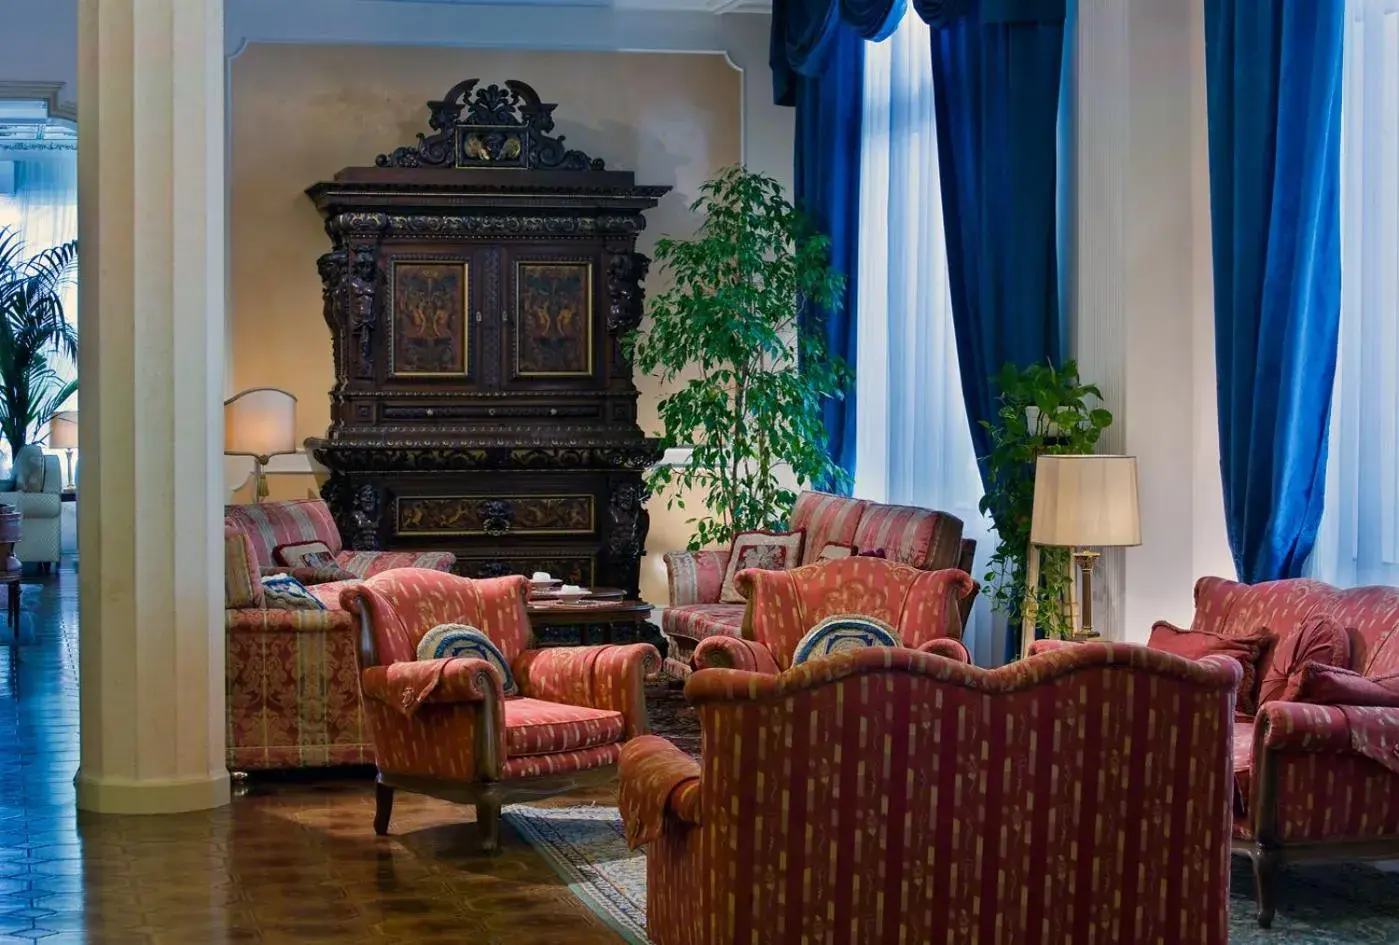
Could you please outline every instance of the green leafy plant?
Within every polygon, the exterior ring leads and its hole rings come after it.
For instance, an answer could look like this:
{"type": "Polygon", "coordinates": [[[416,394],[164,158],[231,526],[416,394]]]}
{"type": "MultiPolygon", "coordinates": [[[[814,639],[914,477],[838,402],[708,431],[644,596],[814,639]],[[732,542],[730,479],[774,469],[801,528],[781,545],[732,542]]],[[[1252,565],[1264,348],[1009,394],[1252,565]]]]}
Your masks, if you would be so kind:
{"type": "Polygon", "coordinates": [[[692,446],[688,465],[656,467],[647,483],[655,492],[669,490],[668,507],[684,507],[683,491],[699,490],[707,512],[692,519],[691,549],[729,541],[740,531],[778,526],[787,516],[796,497],[792,484],[843,482],[844,472],[829,458],[822,411],[827,399],[840,396],[850,371],[841,360],[828,356],[822,327],[796,318],[805,304],[826,311],[838,301],[844,278],[829,265],[829,240],[786,200],[780,185],[769,177],[731,166],[703,185],[691,208],[705,218],[693,239],[659,239],[654,258],[673,277],[673,287],[650,300],[649,322],[624,342],[638,369],[682,386],[659,402],[664,447],[692,446]]]}
{"type": "Polygon", "coordinates": [[[1042,547],[1038,587],[1026,589],[1026,569],[1033,507],[1035,459],[1039,454],[1091,454],[1103,431],[1114,421],[1110,412],[1100,407],[1101,393],[1095,385],[1081,383],[1076,362],[1068,361],[1057,369],[1051,364],[1033,364],[1021,370],[1008,363],[997,378],[1000,404],[995,421],[981,423],[990,433],[992,448],[984,460],[988,486],[980,504],[982,513],[991,515],[999,542],[989,561],[983,585],[995,609],[1016,621],[1028,601],[1035,608],[1036,624],[1050,637],[1065,638],[1073,632],[1071,617],[1062,608],[1072,577],[1069,569],[1071,549],[1042,547]]]}
{"type": "Polygon", "coordinates": [[[19,234],[7,227],[0,229],[0,432],[10,444],[12,457],[36,436],[37,432],[78,389],[77,380],[65,382],[49,360],[54,354],[76,359],[78,343],[77,329],[67,320],[62,295],[65,288],[74,277],[77,259],[77,242],[69,242],[27,256],[19,234]]]}

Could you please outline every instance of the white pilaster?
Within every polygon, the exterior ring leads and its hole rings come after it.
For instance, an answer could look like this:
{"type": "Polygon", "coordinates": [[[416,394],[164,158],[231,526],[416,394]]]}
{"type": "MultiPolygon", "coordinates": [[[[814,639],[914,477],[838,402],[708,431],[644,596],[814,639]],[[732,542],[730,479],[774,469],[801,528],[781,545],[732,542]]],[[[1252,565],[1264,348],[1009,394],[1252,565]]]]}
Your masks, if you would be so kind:
{"type": "Polygon", "coordinates": [[[1099,383],[1116,420],[1101,449],[1138,456],[1143,546],[1104,555],[1096,603],[1110,637],[1143,642],[1154,620],[1190,621],[1194,578],[1228,568],[1218,467],[1203,56],[1202,7],[1196,0],[1078,0],[1077,39],[1073,52],[1076,224],[1068,269],[1072,346],[1085,379],[1099,383]]]}
{"type": "Polygon", "coordinates": [[[81,0],[79,24],[80,371],[83,383],[81,494],[81,765],[76,781],[79,807],[112,813],[166,813],[227,804],[220,513],[223,496],[222,417],[224,287],[223,0],[81,0]]]}

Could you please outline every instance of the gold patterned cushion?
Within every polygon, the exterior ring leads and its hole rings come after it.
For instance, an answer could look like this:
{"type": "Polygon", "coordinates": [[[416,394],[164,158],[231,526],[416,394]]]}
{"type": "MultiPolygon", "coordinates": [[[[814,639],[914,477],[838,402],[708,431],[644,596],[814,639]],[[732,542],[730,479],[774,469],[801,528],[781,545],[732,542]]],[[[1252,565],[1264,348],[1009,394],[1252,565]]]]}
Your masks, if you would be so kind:
{"type": "Polygon", "coordinates": [[[751,531],[740,533],[733,542],[719,601],[723,603],[743,603],[744,599],[735,586],[734,578],[739,571],[751,568],[767,570],[788,570],[800,564],[804,531],[799,530],[791,532],[751,531]]]}

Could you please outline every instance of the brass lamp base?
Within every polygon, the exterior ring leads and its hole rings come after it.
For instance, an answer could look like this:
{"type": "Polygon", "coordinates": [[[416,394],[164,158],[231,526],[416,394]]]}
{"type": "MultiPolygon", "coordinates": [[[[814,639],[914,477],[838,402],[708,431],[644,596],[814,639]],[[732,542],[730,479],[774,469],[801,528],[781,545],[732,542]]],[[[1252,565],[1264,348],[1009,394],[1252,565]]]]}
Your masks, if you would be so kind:
{"type": "Polygon", "coordinates": [[[1081,629],[1074,634],[1076,638],[1094,638],[1100,635],[1093,629],[1092,609],[1092,579],[1095,562],[1101,555],[1097,552],[1086,550],[1076,550],[1073,556],[1078,565],[1081,577],[1081,629]]]}

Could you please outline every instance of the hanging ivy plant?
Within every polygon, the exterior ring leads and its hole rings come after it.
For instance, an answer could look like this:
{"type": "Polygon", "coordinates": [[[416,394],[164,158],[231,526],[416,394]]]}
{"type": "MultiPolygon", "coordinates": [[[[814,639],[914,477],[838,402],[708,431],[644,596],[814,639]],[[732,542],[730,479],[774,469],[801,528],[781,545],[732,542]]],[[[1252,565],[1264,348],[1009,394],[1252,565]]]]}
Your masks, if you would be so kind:
{"type": "Polygon", "coordinates": [[[991,515],[998,541],[984,578],[984,592],[989,595],[993,608],[1015,622],[1022,616],[1027,600],[1035,604],[1036,624],[1048,637],[1065,638],[1073,633],[1072,617],[1062,609],[1071,586],[1070,548],[1041,547],[1039,586],[1026,588],[1026,571],[1033,506],[1035,460],[1041,454],[1092,454],[1104,430],[1114,421],[1111,413],[1100,406],[1102,395],[1095,385],[1081,383],[1076,363],[1070,360],[1057,369],[1051,364],[1036,364],[1020,369],[1008,364],[997,378],[1000,405],[994,422],[981,422],[990,434],[992,446],[984,461],[988,486],[980,504],[981,512],[991,515]]]}

